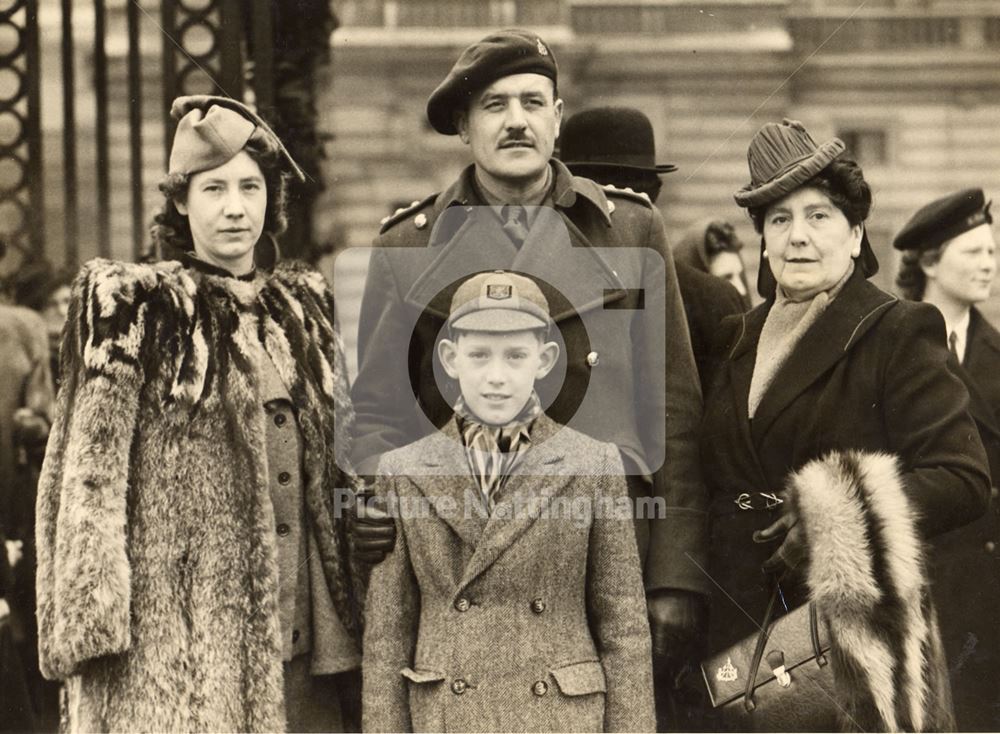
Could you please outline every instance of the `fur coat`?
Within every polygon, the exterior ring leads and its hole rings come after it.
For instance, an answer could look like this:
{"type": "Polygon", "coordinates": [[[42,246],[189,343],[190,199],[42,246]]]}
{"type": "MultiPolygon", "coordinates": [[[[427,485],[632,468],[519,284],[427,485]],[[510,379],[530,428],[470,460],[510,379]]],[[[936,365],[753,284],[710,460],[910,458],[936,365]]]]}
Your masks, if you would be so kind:
{"type": "Polygon", "coordinates": [[[841,729],[845,731],[947,731],[955,728],[947,668],[914,508],[905,491],[898,462],[887,454],[851,451],[832,453],[808,463],[791,476],[789,493],[796,505],[810,554],[806,578],[811,598],[830,631],[832,668],[841,729]]]}
{"type": "Polygon", "coordinates": [[[265,412],[259,398],[252,355],[263,346],[289,390],[303,437],[305,515],[317,540],[323,568],[336,610],[349,632],[359,635],[361,593],[350,570],[348,521],[334,512],[334,489],[350,487],[352,479],[338,464],[334,449],[343,450],[351,416],[342,348],[333,322],[333,301],[320,274],[300,264],[282,264],[270,275],[244,280],[183,269],[177,262],[138,266],[96,259],[77,278],[61,356],[64,379],[40,482],[37,510],[39,651],[42,670],[48,678],[68,680],[72,727],[82,730],[157,731],[277,731],[285,726],[275,530],[265,468],[265,412]]]}

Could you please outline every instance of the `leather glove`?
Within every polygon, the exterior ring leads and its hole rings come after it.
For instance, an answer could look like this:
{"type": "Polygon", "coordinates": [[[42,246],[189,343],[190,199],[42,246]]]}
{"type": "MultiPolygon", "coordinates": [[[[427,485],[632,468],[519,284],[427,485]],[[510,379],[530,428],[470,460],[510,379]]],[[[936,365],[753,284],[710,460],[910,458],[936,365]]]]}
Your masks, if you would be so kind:
{"type": "Polygon", "coordinates": [[[789,508],[785,510],[779,518],[768,527],[753,534],[753,542],[758,543],[766,543],[781,540],[781,544],[773,554],[764,562],[762,569],[767,573],[782,575],[796,571],[808,558],[808,548],[805,542],[805,538],[797,514],[789,508]]]}
{"type": "Polygon", "coordinates": [[[647,594],[647,609],[651,631],[654,668],[659,671],[679,671],[687,660],[705,620],[705,606],[703,598],[697,593],[676,589],[657,589],[647,594]]]}
{"type": "Polygon", "coordinates": [[[47,440],[49,429],[49,424],[47,420],[30,409],[26,408],[20,408],[13,414],[13,430],[16,442],[26,447],[33,447],[47,440]]]}
{"type": "Polygon", "coordinates": [[[380,563],[394,548],[396,541],[396,524],[385,508],[386,504],[384,498],[364,491],[357,494],[356,515],[354,533],[354,548],[356,557],[363,562],[373,565],[380,563]]]}

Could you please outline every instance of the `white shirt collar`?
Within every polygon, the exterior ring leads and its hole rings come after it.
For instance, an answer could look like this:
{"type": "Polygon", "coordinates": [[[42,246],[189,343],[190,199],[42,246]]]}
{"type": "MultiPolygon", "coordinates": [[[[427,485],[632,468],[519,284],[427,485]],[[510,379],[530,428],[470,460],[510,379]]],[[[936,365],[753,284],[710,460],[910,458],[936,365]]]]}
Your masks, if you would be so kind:
{"type": "Polygon", "coordinates": [[[956,350],[961,364],[964,360],[967,342],[968,331],[971,318],[971,309],[966,309],[963,315],[957,322],[951,323],[946,319],[946,333],[950,344],[951,334],[955,333],[957,337],[956,342],[956,350]]]}

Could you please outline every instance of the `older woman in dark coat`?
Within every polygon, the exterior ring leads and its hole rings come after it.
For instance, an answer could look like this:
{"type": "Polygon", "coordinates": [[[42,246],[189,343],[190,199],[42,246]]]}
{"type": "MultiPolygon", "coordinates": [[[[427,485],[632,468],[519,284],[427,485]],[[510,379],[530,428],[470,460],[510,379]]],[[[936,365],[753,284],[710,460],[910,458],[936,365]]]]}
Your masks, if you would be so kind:
{"type": "Polygon", "coordinates": [[[968,396],[961,382],[948,371],[942,317],[933,307],[900,301],[866,281],[878,268],[863,227],[871,205],[871,192],[857,164],[842,158],[844,144],[836,138],[817,147],[800,123],[766,124],[752,141],[749,156],[752,183],[735,195],[764,238],[758,289],[767,301],[743,316],[727,318],[722,330],[723,362],[708,391],[703,429],[703,459],[712,494],[712,555],[708,571],[716,587],[711,614],[710,649],[717,652],[757,632],[772,593],[779,599],[778,609],[793,609],[811,598],[830,627],[841,726],[885,730],[953,727],[945,670],[920,554],[922,538],[969,522],[984,512],[989,484],[983,447],[967,410],[968,396]]]}

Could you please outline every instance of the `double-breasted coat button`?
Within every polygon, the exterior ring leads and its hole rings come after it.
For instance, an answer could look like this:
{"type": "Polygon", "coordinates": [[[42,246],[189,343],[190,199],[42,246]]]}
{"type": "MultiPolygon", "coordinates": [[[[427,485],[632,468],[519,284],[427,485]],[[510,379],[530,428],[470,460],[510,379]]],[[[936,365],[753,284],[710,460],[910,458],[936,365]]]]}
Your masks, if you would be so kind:
{"type": "Polygon", "coordinates": [[[283,537],[288,535],[290,531],[290,528],[288,524],[282,523],[277,525],[276,531],[279,536],[283,537]]]}
{"type": "Polygon", "coordinates": [[[459,612],[465,612],[469,610],[471,606],[471,602],[466,597],[461,597],[454,602],[454,608],[459,612]]]}
{"type": "Polygon", "coordinates": [[[535,598],[537,599],[532,600],[530,606],[532,611],[536,614],[541,614],[545,611],[547,607],[544,601],[539,598],[535,598]]]}
{"type": "Polygon", "coordinates": [[[607,203],[607,207],[608,211],[609,214],[613,214],[615,210],[616,207],[614,202],[609,200],[607,203]]]}
{"type": "Polygon", "coordinates": [[[996,543],[993,541],[987,541],[984,545],[984,550],[988,553],[993,553],[996,549],[996,543]]]}
{"type": "Polygon", "coordinates": [[[532,691],[534,695],[541,697],[546,695],[548,691],[548,684],[544,681],[539,680],[534,683],[532,687],[532,691]]]}
{"type": "Polygon", "coordinates": [[[600,362],[600,357],[599,353],[595,351],[592,351],[587,354],[586,359],[587,364],[592,367],[597,366],[600,362]]]}
{"type": "Polygon", "coordinates": [[[280,472],[278,475],[278,482],[283,485],[288,484],[291,478],[290,473],[286,472],[280,472]]]}
{"type": "Polygon", "coordinates": [[[991,487],[991,497],[993,500],[997,500],[1000,496],[1000,488],[999,490],[996,486],[992,486],[994,487],[991,487]]]}
{"type": "Polygon", "coordinates": [[[468,687],[467,682],[463,679],[455,679],[451,685],[451,689],[453,693],[457,695],[461,695],[465,693],[468,687]]]}
{"type": "Polygon", "coordinates": [[[422,229],[426,227],[428,221],[427,216],[423,213],[418,213],[414,219],[414,226],[418,229],[422,229]]]}
{"type": "Polygon", "coordinates": [[[285,425],[287,419],[284,413],[277,413],[274,417],[274,422],[276,426],[281,427],[285,425]]]}

